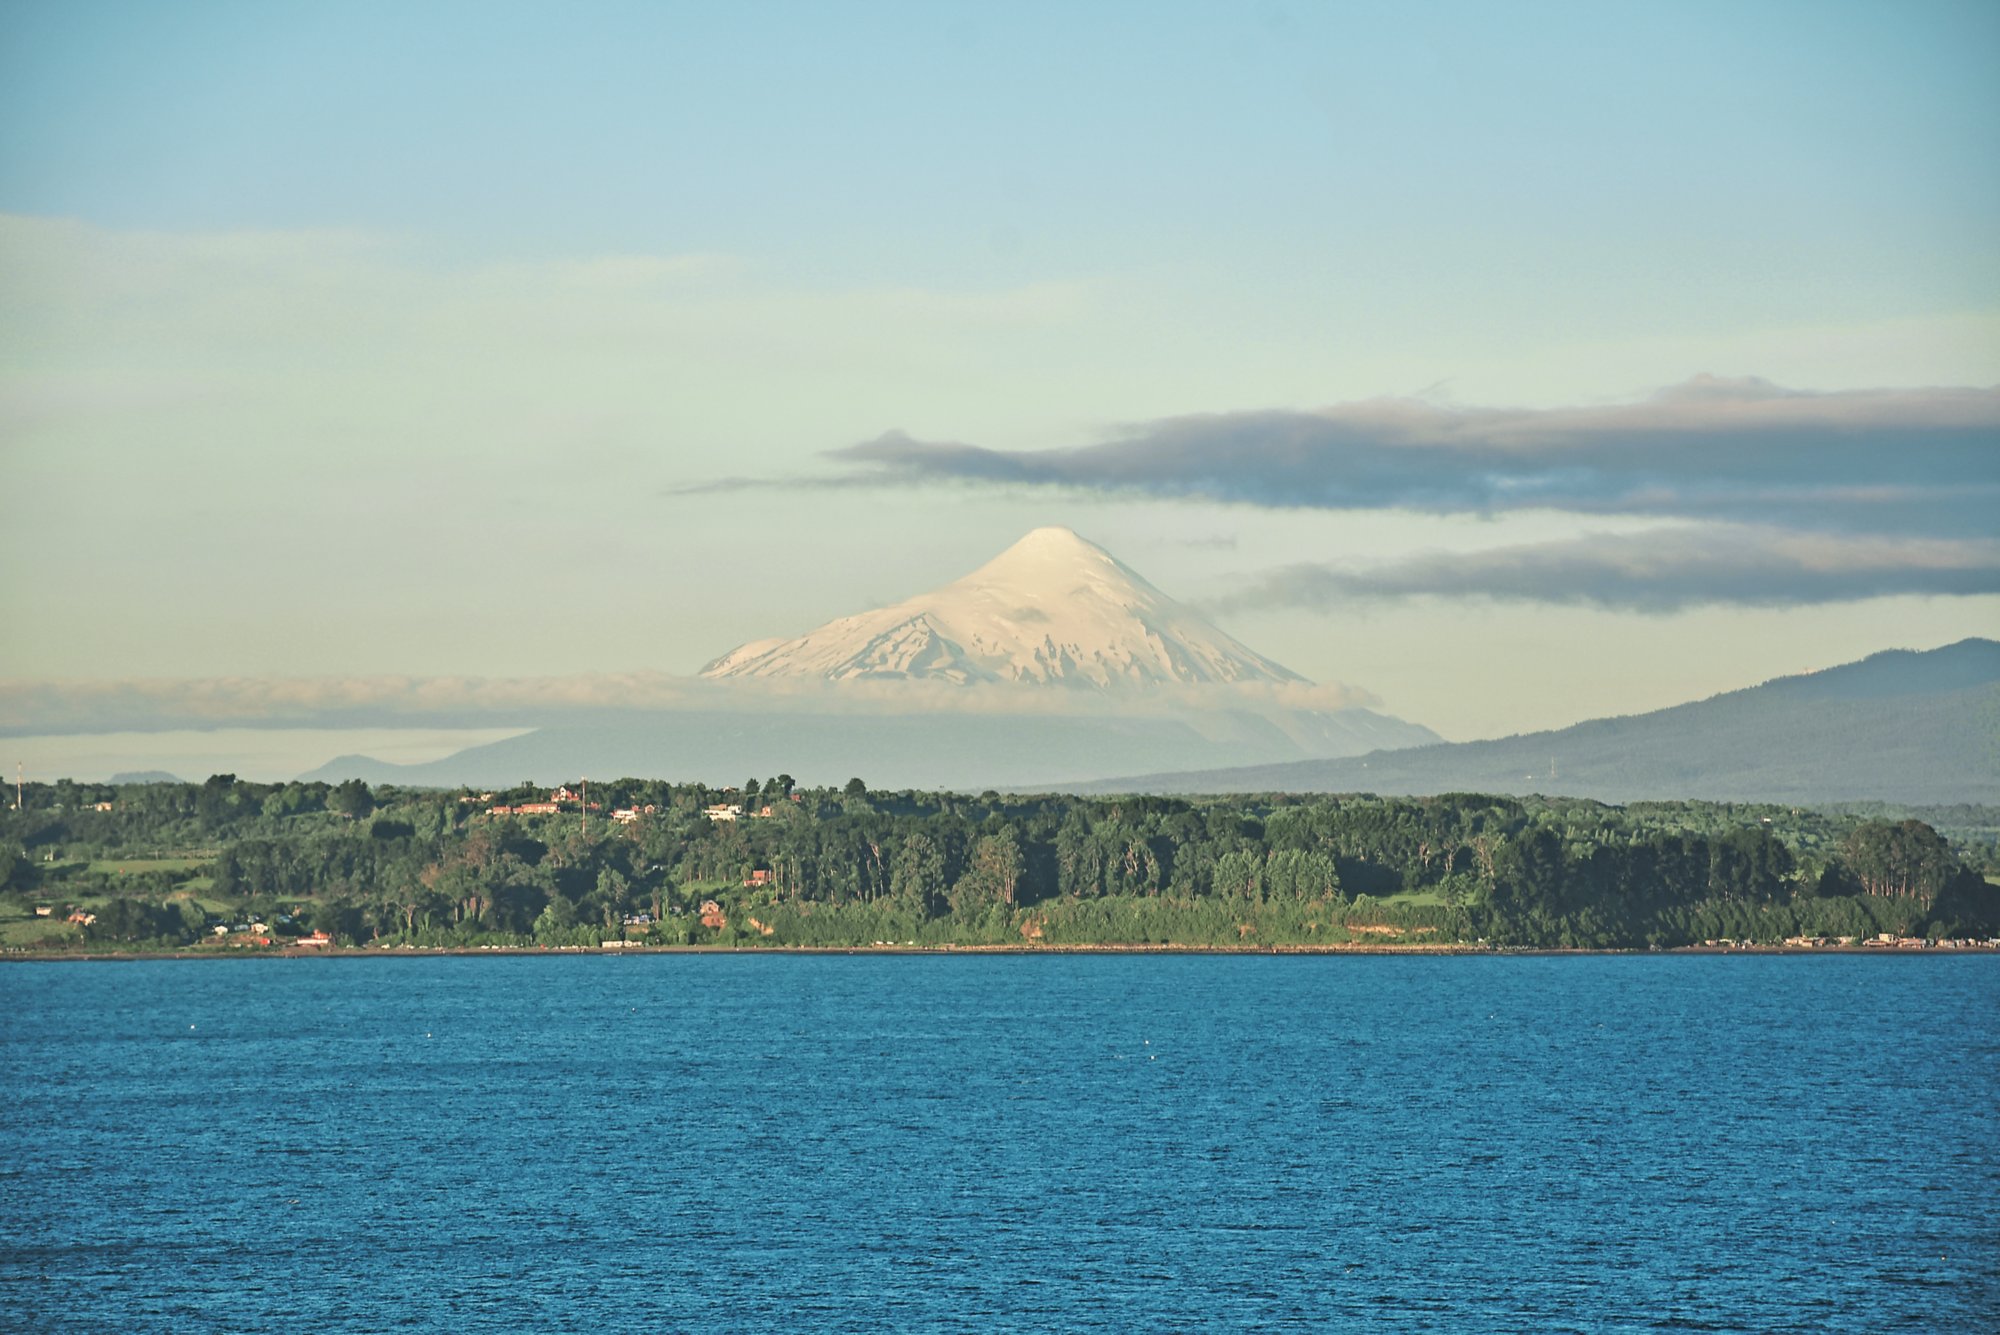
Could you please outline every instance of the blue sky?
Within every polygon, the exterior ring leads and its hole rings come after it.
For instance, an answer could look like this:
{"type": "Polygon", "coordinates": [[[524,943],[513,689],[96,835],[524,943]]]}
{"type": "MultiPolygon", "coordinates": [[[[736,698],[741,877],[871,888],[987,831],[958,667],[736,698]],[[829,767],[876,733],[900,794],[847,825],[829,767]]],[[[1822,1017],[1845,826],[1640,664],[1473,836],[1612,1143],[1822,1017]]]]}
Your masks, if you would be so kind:
{"type": "MultiPolygon", "coordinates": [[[[1601,591],[1642,552],[1649,576],[1702,545],[1707,513],[1564,507],[1426,510],[1401,499],[1286,509],[1251,486],[1205,495],[928,473],[865,487],[798,485],[853,473],[827,453],[896,433],[1007,454],[1155,440],[1187,414],[1243,423],[1400,397],[1446,413],[1629,406],[1704,372],[1829,393],[2000,384],[2000,10],[1988,4],[1059,5],[337,5],[64,3],[13,7],[0,26],[0,510],[8,622],[0,676],[52,680],[256,674],[686,672],[731,646],[944,581],[1040,523],[1067,522],[1299,672],[1372,688],[1393,711],[1464,737],[1662,704],[1883,648],[2000,632],[1992,527],[1833,533],[1727,532],[1764,577],[1754,600],[1714,571],[1652,600],[1505,597],[1461,569],[1481,554],[1558,553],[1601,591]],[[1481,635],[1483,682],[1466,682],[1461,644],[1481,635]],[[698,491],[723,477],[785,484],[698,491]],[[1950,568],[1932,593],[1908,569],[1950,568]]],[[[1981,487],[1978,441],[2000,439],[1976,407],[1970,456],[1901,452],[1914,483],[1981,487]]]]}
{"type": "Polygon", "coordinates": [[[1536,287],[1560,309],[1603,308],[1606,281],[1655,294],[1705,275],[1727,309],[1769,309],[1811,278],[1821,318],[1906,313],[1909,301],[1990,303],[2000,264],[1981,241],[2000,201],[1990,142],[2000,18],[1989,5],[1722,4],[1628,5],[332,5],[80,4],[18,8],[7,21],[5,181],[10,208],[128,228],[188,230],[343,228],[429,238],[457,255],[742,252],[804,282],[989,283],[1087,267],[1337,285],[1346,267],[1390,268],[1421,305],[1468,276],[1482,289],[1536,287]]]}

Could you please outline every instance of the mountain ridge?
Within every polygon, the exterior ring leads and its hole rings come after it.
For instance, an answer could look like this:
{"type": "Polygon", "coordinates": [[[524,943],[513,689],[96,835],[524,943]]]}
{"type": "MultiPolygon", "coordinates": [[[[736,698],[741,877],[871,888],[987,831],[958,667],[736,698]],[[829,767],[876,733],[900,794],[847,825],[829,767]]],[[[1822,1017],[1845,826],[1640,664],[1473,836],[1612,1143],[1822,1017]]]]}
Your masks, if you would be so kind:
{"type": "Polygon", "coordinates": [[[1662,799],[1955,802],[2000,800],[2000,642],[1974,637],[1929,651],[1888,650],[1817,672],[1796,674],[1645,713],[1585,720],[1563,728],[1470,742],[1442,743],[1361,756],[1109,778],[1071,787],[1084,792],[1370,791],[1386,795],[1417,795],[1456,790],[1522,794],[1553,793],[1612,801],[1662,799]]]}

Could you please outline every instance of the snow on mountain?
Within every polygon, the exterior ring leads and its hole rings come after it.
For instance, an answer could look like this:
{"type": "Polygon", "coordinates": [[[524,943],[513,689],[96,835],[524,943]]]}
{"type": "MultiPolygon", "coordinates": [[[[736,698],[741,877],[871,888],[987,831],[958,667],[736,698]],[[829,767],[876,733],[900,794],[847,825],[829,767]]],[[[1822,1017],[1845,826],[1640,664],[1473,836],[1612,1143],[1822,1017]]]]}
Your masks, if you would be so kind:
{"type": "Polygon", "coordinates": [[[701,675],[713,679],[923,680],[962,684],[999,683],[1064,686],[1111,691],[1166,685],[1304,684],[1305,679],[1254,651],[1162,593],[1103,549],[1061,526],[1034,530],[986,565],[953,583],[885,608],[840,618],[791,640],[760,640],[742,646],[706,665],[701,675]]]}
{"type": "Polygon", "coordinates": [[[753,641],[708,664],[699,687],[658,708],[575,710],[527,734],[411,768],[346,756],[315,775],[414,784],[493,784],[589,773],[726,781],[742,773],[789,773],[809,783],[835,783],[859,774],[873,787],[1051,788],[1118,774],[1173,772],[1349,755],[1437,742],[1427,729],[1358,705],[1369,697],[1337,685],[1317,686],[1246,647],[1067,528],[1036,529],[987,565],[947,586],[883,609],[845,617],[793,639],[753,641]]]}

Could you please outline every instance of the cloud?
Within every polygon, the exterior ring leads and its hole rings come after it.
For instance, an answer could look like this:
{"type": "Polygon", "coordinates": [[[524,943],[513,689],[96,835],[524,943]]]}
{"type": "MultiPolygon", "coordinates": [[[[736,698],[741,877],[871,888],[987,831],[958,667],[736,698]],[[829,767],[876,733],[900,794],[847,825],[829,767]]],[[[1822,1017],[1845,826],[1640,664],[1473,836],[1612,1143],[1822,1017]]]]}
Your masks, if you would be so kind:
{"type": "Polygon", "coordinates": [[[398,724],[457,726],[471,722],[531,724],[550,713],[617,708],[667,708],[682,703],[699,690],[699,684],[658,672],[525,678],[429,677],[408,676],[149,678],[74,681],[0,680],[0,733],[24,734],[207,727],[247,724],[262,726],[328,726],[398,724]]]}
{"type": "Polygon", "coordinates": [[[1309,412],[1275,410],[1186,416],[1140,424],[1096,444],[1025,452],[919,439],[897,432],[831,452],[829,458],[857,470],[840,480],[906,484],[956,483],[1062,487],[1113,495],[1217,501],[1283,509],[1384,509],[1483,514],[1529,509],[1774,524],[1818,531],[1957,537],[1990,535],[2000,506],[2000,388],[1941,388],[1823,393],[1789,390],[1760,379],[1702,376],[1632,404],[1541,410],[1461,408],[1402,398],[1362,401],[1309,412]]]}
{"type": "Polygon", "coordinates": [[[595,717],[669,711],[899,715],[918,713],[1145,715],[1196,711],[1263,713],[1376,706],[1373,694],[1335,682],[1165,686],[1128,698],[1108,698],[1098,693],[1014,684],[957,685],[949,682],[780,680],[722,682],[650,672],[553,677],[494,678],[413,676],[164,678],[86,681],[0,680],[0,736],[43,736],[224,728],[536,727],[595,717]]]}
{"type": "Polygon", "coordinates": [[[1900,595],[1971,595],[2000,593],[2000,541],[1840,539],[1818,534],[1722,525],[1700,525],[1459,553],[1439,553],[1374,567],[1299,564],[1269,572],[1235,595],[1220,600],[1220,608],[1304,607],[1322,609],[1362,602],[1428,596],[1579,605],[1662,614],[1694,605],[1788,606],[1900,595]]]}

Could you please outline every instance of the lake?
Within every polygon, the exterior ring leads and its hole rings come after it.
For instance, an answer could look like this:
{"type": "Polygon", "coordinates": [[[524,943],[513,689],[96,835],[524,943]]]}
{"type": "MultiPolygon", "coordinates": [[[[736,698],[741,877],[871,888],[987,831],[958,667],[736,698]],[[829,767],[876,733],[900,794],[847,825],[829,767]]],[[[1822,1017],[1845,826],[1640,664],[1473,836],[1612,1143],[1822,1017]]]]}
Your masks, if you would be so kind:
{"type": "Polygon", "coordinates": [[[794,956],[746,954],[11,964],[0,967],[0,1329],[98,1331],[900,1330],[1993,1331],[2000,1320],[2000,956],[794,956]]]}

